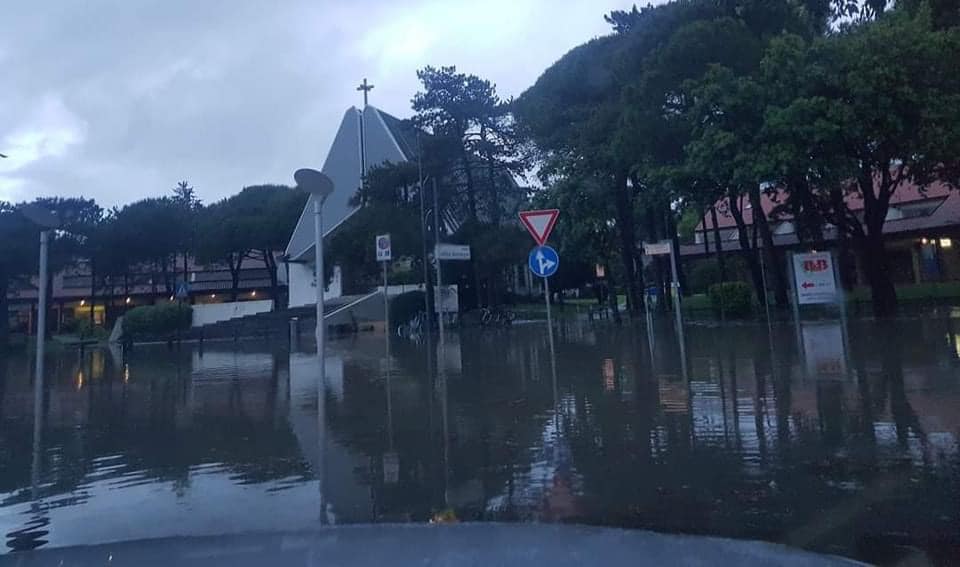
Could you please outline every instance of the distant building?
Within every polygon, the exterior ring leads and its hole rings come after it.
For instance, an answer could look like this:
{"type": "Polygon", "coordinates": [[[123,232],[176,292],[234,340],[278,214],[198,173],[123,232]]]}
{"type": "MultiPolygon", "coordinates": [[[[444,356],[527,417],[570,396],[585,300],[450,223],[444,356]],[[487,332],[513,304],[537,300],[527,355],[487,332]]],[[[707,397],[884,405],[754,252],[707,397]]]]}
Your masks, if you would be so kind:
{"type": "MultiPolygon", "coordinates": [[[[894,282],[900,284],[960,280],[960,194],[942,183],[934,183],[922,189],[914,184],[906,182],[893,194],[884,226],[891,273],[894,282]]],[[[794,220],[790,215],[778,212],[783,199],[778,200],[775,193],[762,193],[761,204],[773,232],[775,246],[791,249],[809,248],[812,243],[802,243],[798,236],[794,220]]],[[[713,256],[716,252],[716,235],[711,215],[707,214],[696,227],[694,243],[680,246],[681,256],[686,260],[713,256]]],[[[725,199],[716,203],[720,244],[724,253],[740,253],[740,247],[737,226],[725,199]]],[[[851,284],[864,284],[866,280],[859,256],[854,255],[853,265],[845,279],[851,284]]],[[[863,203],[859,194],[853,193],[846,196],[847,205],[854,214],[862,215],[863,203]]],[[[752,227],[755,213],[745,196],[740,203],[745,225],[752,227]]],[[[826,242],[836,241],[837,236],[835,226],[827,225],[822,233],[826,242]]]]}
{"type": "MultiPolygon", "coordinates": [[[[167,301],[179,301],[174,295],[176,282],[184,280],[182,264],[165,276],[156,267],[144,265],[134,269],[124,276],[107,277],[105,282],[99,282],[95,290],[91,289],[91,273],[86,261],[78,261],[73,265],[53,275],[50,308],[48,319],[51,330],[56,333],[76,319],[89,319],[92,313],[94,324],[109,327],[116,318],[133,307],[167,301]]],[[[214,264],[200,265],[188,259],[186,274],[189,294],[182,301],[192,304],[222,303],[232,301],[232,276],[227,266],[214,264]]],[[[272,290],[272,280],[266,264],[260,258],[245,259],[239,276],[236,301],[283,299],[287,285],[286,273],[282,263],[278,262],[277,289],[272,290]]],[[[13,332],[34,333],[35,327],[38,292],[36,277],[12,283],[8,293],[10,328],[13,332]]]]}

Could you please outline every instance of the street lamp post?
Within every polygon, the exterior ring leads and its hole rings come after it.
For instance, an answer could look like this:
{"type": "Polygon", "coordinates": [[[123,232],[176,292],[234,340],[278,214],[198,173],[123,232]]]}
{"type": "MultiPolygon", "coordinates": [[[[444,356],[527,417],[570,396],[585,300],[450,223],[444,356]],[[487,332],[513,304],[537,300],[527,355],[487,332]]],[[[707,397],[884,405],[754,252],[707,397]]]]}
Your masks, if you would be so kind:
{"type": "Polygon", "coordinates": [[[326,199],[334,190],[333,182],[324,174],[312,169],[299,169],[293,174],[297,187],[309,193],[313,198],[313,204],[315,235],[316,293],[316,316],[317,320],[316,335],[317,353],[321,358],[324,353],[325,341],[323,291],[324,286],[323,237],[322,208],[326,199]]]}
{"type": "Polygon", "coordinates": [[[51,211],[36,205],[26,205],[21,210],[24,216],[40,227],[39,277],[38,288],[38,304],[36,360],[36,373],[37,383],[41,382],[43,375],[43,360],[46,325],[47,295],[49,232],[59,227],[60,223],[56,216],[51,211]]]}

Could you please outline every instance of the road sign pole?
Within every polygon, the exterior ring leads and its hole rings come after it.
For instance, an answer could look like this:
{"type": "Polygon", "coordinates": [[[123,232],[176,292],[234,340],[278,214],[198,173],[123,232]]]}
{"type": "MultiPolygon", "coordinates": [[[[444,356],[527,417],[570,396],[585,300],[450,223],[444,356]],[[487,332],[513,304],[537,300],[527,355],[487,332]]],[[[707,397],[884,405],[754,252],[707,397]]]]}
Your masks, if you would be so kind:
{"type": "Polygon", "coordinates": [[[684,378],[687,378],[687,365],[685,343],[685,338],[680,301],[681,294],[680,289],[676,252],[671,241],[670,246],[670,256],[672,275],[672,280],[673,300],[681,360],[681,367],[684,378]]]}
{"type": "Polygon", "coordinates": [[[443,295],[441,262],[436,253],[440,243],[439,222],[440,211],[438,205],[438,191],[436,178],[432,179],[434,210],[434,241],[435,245],[434,250],[434,257],[436,273],[436,277],[437,295],[435,299],[435,304],[437,304],[437,312],[440,347],[443,348],[444,338],[443,295]]]}
{"type": "Polygon", "coordinates": [[[382,262],[384,303],[385,329],[388,342],[391,331],[389,313],[388,283],[387,265],[387,261],[382,262]]]}
{"type": "Polygon", "coordinates": [[[36,379],[38,383],[43,379],[44,369],[44,358],[46,323],[47,297],[48,259],[49,237],[50,231],[45,229],[40,232],[39,278],[38,285],[38,307],[36,341],[36,379]]]}
{"type": "Polygon", "coordinates": [[[551,364],[554,365],[554,376],[555,374],[555,351],[553,331],[552,321],[551,304],[549,281],[548,276],[543,278],[547,317],[549,346],[551,355],[551,364]]]}
{"type": "Polygon", "coordinates": [[[849,337],[848,324],[847,307],[845,294],[840,277],[839,266],[839,258],[836,252],[831,252],[833,272],[837,294],[837,300],[840,311],[844,358],[845,369],[848,373],[851,367],[848,355],[849,350],[851,346],[849,337]]]}
{"type": "Polygon", "coordinates": [[[799,299],[799,285],[792,251],[788,253],[788,262],[791,281],[792,292],[792,308],[797,345],[797,351],[800,358],[801,369],[805,363],[803,348],[802,332],[800,322],[799,299]]]}

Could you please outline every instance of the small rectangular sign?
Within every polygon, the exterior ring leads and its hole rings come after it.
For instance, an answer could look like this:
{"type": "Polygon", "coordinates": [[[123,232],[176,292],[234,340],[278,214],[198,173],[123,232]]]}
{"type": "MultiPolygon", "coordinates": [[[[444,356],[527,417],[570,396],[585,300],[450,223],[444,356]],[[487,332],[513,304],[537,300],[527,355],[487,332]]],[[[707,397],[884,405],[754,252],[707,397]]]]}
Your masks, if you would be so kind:
{"type": "Polygon", "coordinates": [[[662,242],[651,243],[643,242],[643,248],[644,254],[652,256],[657,255],[669,255],[671,252],[672,243],[669,241],[660,241],[662,242]]]}
{"type": "Polygon", "coordinates": [[[440,313],[455,313],[459,312],[459,308],[458,285],[445,285],[441,287],[434,287],[434,302],[435,312],[440,313]]]}
{"type": "Polygon", "coordinates": [[[376,257],[377,261],[389,261],[392,259],[391,240],[389,234],[385,234],[376,236],[375,243],[376,257]]]}
{"type": "Polygon", "coordinates": [[[838,292],[834,274],[833,259],[829,252],[793,254],[793,265],[798,305],[833,303],[839,300],[838,292]]]}
{"type": "Polygon", "coordinates": [[[440,243],[436,245],[435,255],[439,260],[450,261],[467,261],[471,259],[470,245],[464,245],[440,243]]]}

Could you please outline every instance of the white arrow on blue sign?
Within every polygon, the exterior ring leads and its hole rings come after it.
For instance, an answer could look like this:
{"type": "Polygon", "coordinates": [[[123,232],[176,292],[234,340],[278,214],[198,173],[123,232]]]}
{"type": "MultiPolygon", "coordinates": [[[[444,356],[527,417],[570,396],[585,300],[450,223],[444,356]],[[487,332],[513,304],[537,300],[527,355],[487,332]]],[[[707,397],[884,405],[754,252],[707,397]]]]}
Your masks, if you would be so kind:
{"type": "Polygon", "coordinates": [[[182,281],[176,282],[175,295],[178,299],[185,299],[189,297],[189,283],[182,281]]]}
{"type": "Polygon", "coordinates": [[[550,246],[539,246],[531,250],[528,259],[528,265],[531,271],[536,275],[543,278],[549,277],[555,274],[559,265],[559,257],[557,252],[550,246]]]}

